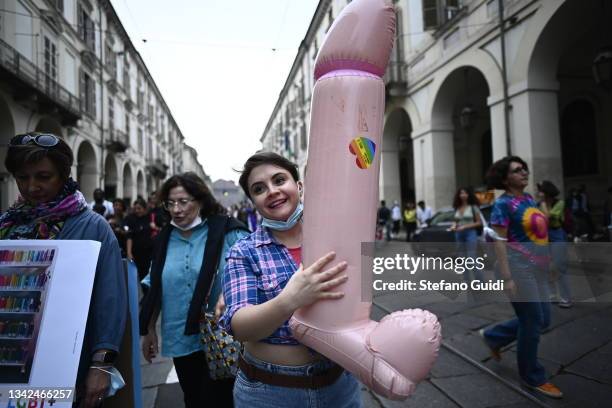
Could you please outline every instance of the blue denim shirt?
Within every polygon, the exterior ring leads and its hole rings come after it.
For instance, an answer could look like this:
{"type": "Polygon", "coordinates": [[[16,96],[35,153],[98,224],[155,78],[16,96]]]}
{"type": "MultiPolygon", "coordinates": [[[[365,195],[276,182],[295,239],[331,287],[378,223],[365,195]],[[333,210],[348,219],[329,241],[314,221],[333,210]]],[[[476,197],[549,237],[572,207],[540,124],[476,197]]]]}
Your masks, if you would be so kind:
{"type": "Polygon", "coordinates": [[[91,240],[101,242],[101,247],[98,259],[91,299],[78,372],[77,383],[81,381],[87,372],[93,352],[100,349],[107,349],[118,351],[122,340],[127,317],[127,294],[125,272],[119,246],[115,236],[107,221],[100,215],[88,209],[81,213],[67,219],[57,239],[62,240],[91,240]]]}
{"type": "MultiPolygon", "coordinates": [[[[193,229],[191,235],[187,238],[183,237],[175,227],[170,234],[162,277],[161,335],[162,339],[162,355],[168,357],[178,357],[187,355],[202,349],[199,334],[186,336],[184,333],[186,321],[190,304],[202,265],[208,232],[207,220],[204,220],[201,224],[193,229]]],[[[241,238],[247,235],[246,231],[238,230],[233,230],[226,233],[219,265],[208,303],[207,312],[213,312],[221,290],[222,275],[225,265],[225,255],[231,246],[241,238]]],[[[150,287],[150,273],[141,282],[150,287]]]]}

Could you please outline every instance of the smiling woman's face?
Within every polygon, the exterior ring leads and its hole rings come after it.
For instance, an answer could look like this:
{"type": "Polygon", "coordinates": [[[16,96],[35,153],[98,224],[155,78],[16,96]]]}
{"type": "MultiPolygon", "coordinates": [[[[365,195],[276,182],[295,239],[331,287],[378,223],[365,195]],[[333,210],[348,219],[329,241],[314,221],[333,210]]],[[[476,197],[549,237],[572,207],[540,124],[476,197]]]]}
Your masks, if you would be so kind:
{"type": "Polygon", "coordinates": [[[65,183],[56,167],[49,158],[45,157],[41,160],[34,163],[25,164],[14,174],[18,188],[22,197],[27,201],[35,205],[52,201],[61,191],[65,183]]]}
{"type": "Polygon", "coordinates": [[[263,217],[273,220],[282,221],[286,221],[292,214],[298,206],[300,199],[300,188],[298,182],[296,182],[288,171],[280,167],[269,164],[264,164],[256,167],[252,170],[248,178],[249,193],[256,208],[263,217]]]}

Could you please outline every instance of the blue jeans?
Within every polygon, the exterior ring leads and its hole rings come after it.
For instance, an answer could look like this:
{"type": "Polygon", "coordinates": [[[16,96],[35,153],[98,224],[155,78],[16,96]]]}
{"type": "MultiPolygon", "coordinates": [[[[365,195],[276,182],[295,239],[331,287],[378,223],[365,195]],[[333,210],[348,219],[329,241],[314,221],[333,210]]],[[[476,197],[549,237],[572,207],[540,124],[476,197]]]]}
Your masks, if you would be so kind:
{"type": "Polygon", "coordinates": [[[565,300],[570,301],[571,299],[571,292],[568,279],[567,242],[567,237],[565,232],[561,227],[556,229],[549,229],[549,238],[551,249],[551,255],[553,264],[558,273],[555,280],[553,282],[553,288],[555,292],[558,287],[560,297],[565,300]]]}
{"type": "MultiPolygon", "coordinates": [[[[319,407],[362,408],[360,385],[353,375],[345,371],[333,385],[317,389],[307,389],[276,386],[250,380],[240,369],[237,374],[233,392],[235,408],[294,408],[319,407]]],[[[257,359],[245,352],[244,359],[250,364],[266,371],[285,375],[302,376],[317,374],[330,368],[333,364],[329,359],[301,366],[287,366],[268,363],[257,359]]]]}
{"type": "MultiPolygon", "coordinates": [[[[455,240],[457,244],[457,251],[463,256],[475,259],[477,255],[478,235],[476,229],[472,228],[469,229],[455,232],[455,240]]],[[[473,280],[483,280],[482,271],[475,269],[466,270],[463,275],[464,279],[468,283],[473,280]]]]}
{"type": "Polygon", "coordinates": [[[547,380],[545,369],[538,361],[537,355],[541,331],[550,325],[550,308],[547,275],[545,271],[526,261],[510,262],[512,278],[517,286],[517,298],[521,300],[511,302],[517,317],[498,324],[484,331],[484,337],[489,346],[495,349],[499,349],[517,340],[517,360],[520,376],[528,385],[537,386],[544,384],[547,380]]]}

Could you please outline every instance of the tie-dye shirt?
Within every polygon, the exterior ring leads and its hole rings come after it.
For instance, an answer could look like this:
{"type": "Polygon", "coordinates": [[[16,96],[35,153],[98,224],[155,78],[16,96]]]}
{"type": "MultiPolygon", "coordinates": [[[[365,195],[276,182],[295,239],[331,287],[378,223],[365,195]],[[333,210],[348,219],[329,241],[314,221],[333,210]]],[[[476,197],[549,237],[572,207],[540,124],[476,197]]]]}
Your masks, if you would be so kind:
{"type": "Polygon", "coordinates": [[[519,197],[504,193],[495,202],[492,211],[490,224],[494,226],[506,228],[509,247],[527,256],[529,260],[539,265],[543,265],[548,263],[548,222],[546,216],[541,212],[532,196],[526,193],[519,197]]]}

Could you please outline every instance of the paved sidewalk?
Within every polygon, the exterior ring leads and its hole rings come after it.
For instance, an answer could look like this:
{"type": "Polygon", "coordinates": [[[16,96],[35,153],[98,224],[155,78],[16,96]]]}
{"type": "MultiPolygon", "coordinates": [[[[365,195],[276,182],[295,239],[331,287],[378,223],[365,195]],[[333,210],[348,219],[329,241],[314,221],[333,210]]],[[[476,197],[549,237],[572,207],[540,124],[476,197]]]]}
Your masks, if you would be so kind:
{"type": "MultiPolygon", "coordinates": [[[[410,292],[397,292],[386,294],[375,294],[371,317],[378,320],[389,312],[410,308],[424,308],[436,314],[441,321],[444,341],[438,359],[428,379],[420,384],[412,397],[405,401],[391,401],[376,396],[364,388],[363,399],[365,408],[397,408],[401,407],[438,408],[455,407],[478,408],[515,408],[546,407],[581,408],[612,407],[612,300],[603,296],[596,302],[577,302],[572,309],[562,309],[552,305],[552,323],[541,338],[539,356],[555,384],[566,394],[562,400],[555,400],[534,394],[520,384],[516,362],[516,346],[512,344],[503,350],[501,362],[492,361],[478,333],[479,329],[514,316],[511,304],[504,302],[485,300],[467,302],[463,296],[453,300],[438,293],[410,292]]],[[[142,371],[144,408],[183,407],[182,394],[172,367],[172,361],[158,357],[153,364],[143,362],[142,371]]],[[[612,282],[612,265],[591,264],[592,273],[584,283],[584,277],[573,274],[572,287],[609,287],[612,282]]],[[[392,248],[383,248],[376,252],[383,255],[392,248]]],[[[572,268],[586,266],[573,261],[572,268]]]]}

